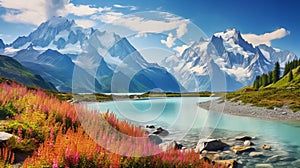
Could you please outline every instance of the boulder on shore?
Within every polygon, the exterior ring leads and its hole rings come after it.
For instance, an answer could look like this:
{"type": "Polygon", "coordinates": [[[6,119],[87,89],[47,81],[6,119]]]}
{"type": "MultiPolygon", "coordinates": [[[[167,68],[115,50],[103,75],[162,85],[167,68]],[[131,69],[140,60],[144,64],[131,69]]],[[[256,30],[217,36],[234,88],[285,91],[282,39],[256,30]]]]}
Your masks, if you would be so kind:
{"type": "Polygon", "coordinates": [[[223,150],[224,148],[229,146],[229,145],[225,143],[220,140],[214,139],[200,139],[195,149],[195,152],[200,152],[200,154],[203,150],[210,151],[214,151],[223,150]]]}
{"type": "Polygon", "coordinates": [[[151,135],[148,135],[149,140],[153,143],[157,145],[161,144],[162,143],[162,139],[157,135],[149,134],[151,135]]]}
{"type": "Polygon", "coordinates": [[[168,142],[166,142],[159,145],[160,148],[164,151],[166,151],[172,149],[179,150],[183,148],[183,145],[173,140],[174,141],[168,142]]]}
{"type": "Polygon", "coordinates": [[[160,127],[156,129],[157,130],[152,133],[153,134],[154,134],[162,136],[166,136],[170,133],[168,131],[160,127]]]}
{"type": "Polygon", "coordinates": [[[156,127],[153,125],[146,125],[146,128],[154,129],[156,127]]]}
{"type": "Polygon", "coordinates": [[[0,132],[0,142],[4,142],[11,138],[11,137],[15,135],[8,133],[4,132],[0,132]]]}

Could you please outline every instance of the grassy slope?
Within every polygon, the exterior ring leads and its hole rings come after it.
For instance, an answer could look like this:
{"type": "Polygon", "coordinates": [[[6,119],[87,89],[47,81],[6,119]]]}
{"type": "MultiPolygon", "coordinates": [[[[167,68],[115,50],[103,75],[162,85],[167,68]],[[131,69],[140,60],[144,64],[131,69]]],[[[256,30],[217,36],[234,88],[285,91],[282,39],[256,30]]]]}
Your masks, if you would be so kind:
{"type": "Polygon", "coordinates": [[[300,88],[300,73],[297,73],[297,72],[300,67],[299,65],[299,67],[294,69],[292,72],[294,77],[292,81],[288,82],[288,74],[281,79],[277,82],[274,84],[270,84],[272,85],[267,86],[267,88],[273,87],[274,88],[282,88],[291,87],[300,88]]]}
{"type": "Polygon", "coordinates": [[[55,87],[51,84],[47,82],[42,78],[39,76],[34,74],[27,69],[18,62],[12,58],[10,57],[0,55],[0,76],[14,80],[24,84],[28,86],[37,86],[46,89],[55,90],[55,87]]]}
{"type": "Polygon", "coordinates": [[[265,107],[272,109],[275,107],[281,107],[285,105],[295,112],[300,110],[300,73],[297,73],[297,68],[293,70],[294,78],[292,81],[288,82],[288,75],[282,77],[279,81],[264,88],[260,88],[259,91],[255,91],[252,87],[246,87],[239,90],[235,92],[227,93],[226,98],[234,101],[238,101],[240,100],[244,103],[250,103],[254,105],[254,106],[265,107]]]}
{"type": "Polygon", "coordinates": [[[4,131],[12,133],[18,136],[18,138],[12,138],[7,142],[7,146],[1,146],[0,159],[0,167],[9,167],[14,163],[20,163],[17,158],[21,154],[26,154],[25,160],[22,167],[188,167],[212,167],[214,166],[199,158],[200,155],[192,150],[188,152],[178,152],[178,150],[171,149],[165,152],[161,152],[159,148],[148,140],[147,134],[141,127],[132,125],[126,121],[119,121],[114,114],[85,111],[82,107],[70,104],[64,101],[60,101],[52,96],[48,96],[43,91],[30,88],[5,81],[0,86],[0,99],[2,112],[11,118],[0,122],[3,126],[4,131]],[[128,154],[138,154],[155,152],[159,154],[145,157],[128,157],[117,154],[121,152],[128,154]],[[146,137],[138,143],[130,139],[130,137],[146,137]],[[110,145],[106,148],[98,144],[100,140],[110,145]],[[121,136],[113,131],[116,131],[129,136],[121,136]],[[115,153],[111,151],[107,148],[118,151],[115,153]],[[84,131],[82,124],[86,126],[84,131]],[[78,115],[80,114],[80,121],[78,115]]]}

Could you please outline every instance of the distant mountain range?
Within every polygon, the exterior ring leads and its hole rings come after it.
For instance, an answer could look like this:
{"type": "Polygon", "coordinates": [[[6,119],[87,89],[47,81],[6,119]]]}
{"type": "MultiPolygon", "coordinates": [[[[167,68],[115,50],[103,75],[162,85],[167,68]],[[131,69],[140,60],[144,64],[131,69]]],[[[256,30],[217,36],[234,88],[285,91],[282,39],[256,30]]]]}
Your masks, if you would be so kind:
{"type": "Polygon", "coordinates": [[[74,22],[62,17],[54,17],[42,24],[35,30],[27,36],[19,37],[12,43],[5,46],[5,51],[14,51],[8,53],[22,64],[33,72],[38,74],[48,81],[54,84],[59,91],[92,92],[144,92],[152,90],[162,90],[168,92],[180,92],[182,87],[171,74],[157,64],[149,64],[141,55],[129,42],[126,38],[122,38],[118,35],[114,33],[102,32],[92,29],[84,29],[77,26],[74,22]]]}
{"type": "Polygon", "coordinates": [[[211,88],[211,81],[226,84],[226,90],[231,91],[239,89],[240,87],[248,85],[252,83],[256,76],[273,70],[274,64],[278,61],[283,69],[286,62],[296,59],[296,55],[292,52],[279,50],[265,45],[260,45],[256,47],[245,41],[239,31],[231,29],[220,33],[216,33],[209,39],[200,39],[184,51],[182,55],[174,55],[163,60],[161,64],[163,66],[178,79],[185,88],[190,91],[209,90],[219,90],[220,87],[211,88]],[[222,76],[221,79],[213,79],[213,74],[218,74],[222,76]],[[197,86],[195,81],[199,82],[197,86]]]}
{"type": "Polygon", "coordinates": [[[167,92],[199,91],[208,90],[220,91],[229,90],[236,90],[243,86],[248,85],[253,81],[256,75],[260,75],[273,69],[274,62],[278,61],[283,65],[288,61],[292,60],[297,56],[289,51],[284,51],[263,45],[254,47],[242,38],[240,32],[234,29],[219,33],[214,34],[212,38],[208,39],[200,39],[184,51],[182,55],[176,55],[168,57],[160,64],[155,64],[147,62],[139,52],[132,46],[128,40],[114,33],[108,32],[102,32],[93,28],[85,29],[77,26],[73,20],[69,20],[63,17],[54,17],[43,23],[35,30],[27,36],[19,37],[10,44],[5,44],[0,39],[0,52],[11,56],[17,60],[23,65],[33,72],[41,76],[46,80],[54,84],[59,91],[92,92],[144,92],[154,90],[159,90],[167,92]],[[225,79],[217,83],[226,84],[224,88],[213,87],[212,81],[217,81],[222,79],[217,75],[212,74],[221,74],[225,79]]]}
{"type": "Polygon", "coordinates": [[[23,66],[18,62],[12,58],[10,57],[0,55],[0,77],[11,79],[24,84],[28,86],[36,86],[45,89],[52,90],[56,90],[54,85],[53,85],[50,83],[45,81],[41,76],[33,74],[33,73],[23,66]]]}

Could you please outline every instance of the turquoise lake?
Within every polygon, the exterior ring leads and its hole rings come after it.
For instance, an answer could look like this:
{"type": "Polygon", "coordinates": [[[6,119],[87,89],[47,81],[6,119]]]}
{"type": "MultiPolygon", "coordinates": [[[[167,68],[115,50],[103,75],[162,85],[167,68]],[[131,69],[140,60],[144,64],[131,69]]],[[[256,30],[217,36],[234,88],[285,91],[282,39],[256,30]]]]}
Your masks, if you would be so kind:
{"type": "MultiPolygon", "coordinates": [[[[289,158],[290,161],[282,161],[282,163],[273,163],[273,166],[279,167],[283,167],[290,162],[295,161],[300,159],[300,122],[294,122],[267,120],[223,114],[222,112],[210,112],[197,106],[197,102],[212,100],[209,98],[198,98],[194,97],[188,98],[179,98],[158,98],[138,100],[130,100],[114,101],[90,104],[89,108],[98,110],[104,112],[108,110],[116,114],[119,119],[126,120],[134,124],[144,126],[148,124],[152,124],[156,126],[160,126],[168,130],[171,134],[164,139],[166,141],[173,139],[180,142],[187,147],[194,147],[200,138],[205,138],[230,139],[240,135],[247,135],[256,137],[255,143],[258,145],[268,144],[272,146],[272,151],[271,151],[265,155],[283,155],[289,158]]],[[[264,162],[264,160],[259,160],[256,162],[264,162]]]]}

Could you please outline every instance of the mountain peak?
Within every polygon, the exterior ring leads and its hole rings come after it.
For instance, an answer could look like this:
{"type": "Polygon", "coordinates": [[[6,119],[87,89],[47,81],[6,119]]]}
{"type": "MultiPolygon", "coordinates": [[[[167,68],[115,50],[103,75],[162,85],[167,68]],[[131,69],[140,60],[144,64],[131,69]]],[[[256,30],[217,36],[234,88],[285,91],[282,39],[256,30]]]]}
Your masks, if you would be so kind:
{"type": "Polygon", "coordinates": [[[239,39],[241,35],[240,36],[240,31],[239,31],[234,28],[230,29],[227,29],[223,32],[215,33],[214,36],[219,37],[220,37],[225,40],[228,41],[229,39],[233,39],[237,40],[239,39]]]}
{"type": "Polygon", "coordinates": [[[73,20],[68,20],[67,18],[60,16],[54,16],[47,21],[44,23],[46,24],[50,27],[55,27],[66,24],[68,25],[72,25],[76,22],[73,20]]]}

